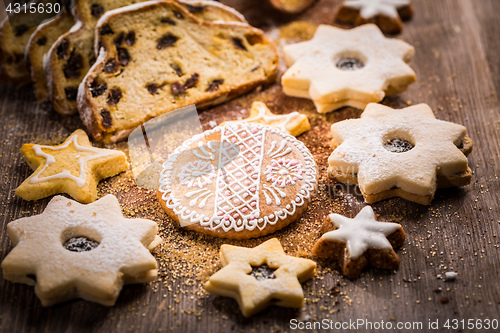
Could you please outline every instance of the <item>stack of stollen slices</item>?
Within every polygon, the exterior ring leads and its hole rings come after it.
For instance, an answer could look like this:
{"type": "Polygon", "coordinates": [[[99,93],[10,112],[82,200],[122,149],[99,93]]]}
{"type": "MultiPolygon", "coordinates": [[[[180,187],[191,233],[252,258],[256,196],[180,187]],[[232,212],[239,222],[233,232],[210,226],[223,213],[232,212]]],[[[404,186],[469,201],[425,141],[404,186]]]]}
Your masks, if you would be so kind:
{"type": "MultiPolygon", "coordinates": [[[[153,117],[189,104],[196,104],[199,108],[218,104],[242,94],[260,85],[273,81],[277,70],[278,54],[274,45],[267,40],[263,32],[248,25],[243,16],[231,8],[212,1],[176,1],[170,0],[142,2],[138,0],[91,1],[81,0],[74,3],[72,10],[64,10],[55,17],[36,27],[21,31],[12,31],[9,24],[13,19],[4,21],[0,30],[0,47],[2,60],[8,57],[9,61],[2,61],[1,73],[7,82],[18,83],[34,82],[35,94],[40,102],[52,101],[56,111],[64,116],[79,113],[94,140],[118,141],[124,139],[133,128],[153,117]],[[103,61],[109,61],[113,56],[116,60],[106,65],[103,61]],[[79,103],[77,97],[81,85],[79,103]]],[[[19,15],[18,21],[27,20],[19,15]]]]}

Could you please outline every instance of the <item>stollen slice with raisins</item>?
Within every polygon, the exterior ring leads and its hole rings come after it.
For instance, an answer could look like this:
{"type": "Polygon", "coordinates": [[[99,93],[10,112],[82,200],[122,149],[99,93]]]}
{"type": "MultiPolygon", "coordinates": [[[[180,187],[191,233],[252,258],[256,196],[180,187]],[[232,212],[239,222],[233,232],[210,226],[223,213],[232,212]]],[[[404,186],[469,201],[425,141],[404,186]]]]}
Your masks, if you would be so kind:
{"type": "Polygon", "coordinates": [[[56,40],[63,34],[69,31],[74,24],[75,23],[74,18],[70,11],[63,11],[53,19],[38,26],[34,33],[31,36],[25,51],[25,58],[33,84],[35,96],[40,103],[46,102],[50,100],[50,94],[49,96],[47,77],[44,70],[44,62],[51,47],[56,40]]]}
{"type": "Polygon", "coordinates": [[[80,117],[95,141],[114,142],[125,139],[137,126],[154,117],[193,104],[200,108],[218,104],[274,80],[279,59],[276,48],[264,35],[262,31],[238,22],[209,22],[198,19],[173,0],[147,3],[108,13],[99,21],[96,31],[102,48],[98,60],[87,75],[79,89],[78,102],[80,117]],[[129,35],[133,31],[136,36],[134,46],[116,42],[123,35],[129,35]]]}
{"type": "Polygon", "coordinates": [[[46,0],[39,1],[31,1],[26,3],[26,7],[22,6],[17,8],[14,3],[10,4],[12,11],[19,10],[19,13],[15,13],[4,19],[0,25],[0,72],[2,80],[10,83],[19,84],[25,84],[30,82],[30,75],[28,71],[24,57],[26,47],[32,35],[42,21],[55,15],[58,13],[47,13],[45,5],[53,2],[46,0]],[[34,13],[30,13],[30,5],[34,5],[45,8],[43,12],[38,10],[34,13]]]}
{"type": "MultiPolygon", "coordinates": [[[[55,110],[62,115],[68,115],[77,113],[77,107],[76,98],[79,85],[96,59],[96,53],[94,49],[95,35],[95,28],[99,19],[108,11],[143,2],[139,0],[115,0],[111,1],[97,0],[79,0],[75,6],[73,12],[76,23],[71,30],[60,36],[50,49],[45,66],[46,74],[48,78],[48,88],[55,110]]],[[[244,18],[238,13],[226,6],[205,1],[194,3],[190,2],[188,9],[193,10],[195,15],[205,20],[237,21],[244,22],[244,18]]],[[[127,34],[114,36],[115,41],[128,47],[135,44],[136,31],[127,34]]],[[[176,24],[175,20],[180,18],[175,18],[156,22],[158,26],[176,24]]],[[[99,32],[105,35],[109,33],[105,28],[99,32]]]]}

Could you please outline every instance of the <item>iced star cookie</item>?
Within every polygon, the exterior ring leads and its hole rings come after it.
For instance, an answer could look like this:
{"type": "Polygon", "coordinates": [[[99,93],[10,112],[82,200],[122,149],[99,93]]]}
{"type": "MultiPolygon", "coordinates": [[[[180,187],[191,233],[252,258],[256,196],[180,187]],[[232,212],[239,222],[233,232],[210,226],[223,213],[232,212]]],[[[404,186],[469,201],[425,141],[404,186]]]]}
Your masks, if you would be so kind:
{"type": "Polygon", "coordinates": [[[357,26],[368,23],[375,23],[383,32],[391,34],[396,34],[401,32],[403,28],[402,20],[409,20],[413,15],[413,8],[411,7],[410,0],[346,0],[338,12],[336,18],[338,21],[351,23],[357,26]]]}
{"type": "Polygon", "coordinates": [[[23,182],[16,190],[15,194],[26,200],[37,200],[60,193],[66,193],[76,200],[82,203],[89,203],[97,200],[97,184],[102,179],[114,176],[126,170],[128,166],[126,155],[122,152],[108,149],[99,149],[92,146],[84,130],[77,130],[60,145],[54,146],[48,146],[33,144],[26,144],[21,148],[21,152],[34,173],[23,182]]]}
{"type": "Polygon", "coordinates": [[[289,68],[282,77],[282,85],[284,93],[290,96],[312,99],[319,113],[326,113],[348,105],[363,110],[368,103],[381,101],[386,95],[395,94],[405,91],[409,85],[415,81],[415,73],[407,64],[413,57],[414,49],[411,45],[399,40],[386,38],[373,23],[349,30],[345,30],[325,25],[319,26],[312,40],[285,46],[284,51],[285,60],[289,68]]]}
{"type": "Polygon", "coordinates": [[[366,202],[371,203],[397,196],[425,205],[429,204],[433,198],[437,188],[469,185],[471,178],[471,170],[468,165],[467,156],[472,149],[472,140],[466,136],[466,127],[437,119],[427,104],[421,104],[402,109],[393,109],[380,104],[369,104],[359,119],[350,119],[333,124],[332,129],[334,150],[329,158],[329,176],[340,182],[358,184],[366,202]]]}
{"type": "Polygon", "coordinates": [[[299,218],[306,209],[316,188],[316,166],[312,155],[302,142],[278,129],[258,124],[237,123],[215,128],[198,135],[187,141],[174,152],[163,165],[158,196],[160,203],[165,210],[180,226],[217,237],[243,239],[263,236],[282,228],[299,218]]]}
{"type": "Polygon", "coordinates": [[[108,195],[91,204],[83,205],[62,196],[56,196],[51,200],[42,214],[19,219],[8,224],[7,231],[14,247],[1,264],[3,276],[6,280],[35,286],[35,292],[44,307],[76,298],[80,298],[109,306],[113,306],[123,285],[131,283],[146,283],[156,280],[157,272],[157,262],[146,247],[157,240],[157,225],[154,221],[142,219],[124,219],[118,200],[114,196],[108,195]]]}
{"type": "Polygon", "coordinates": [[[312,277],[315,273],[316,263],[308,259],[298,258],[286,255],[278,239],[273,238],[254,248],[239,247],[225,244],[221,246],[221,260],[223,268],[212,276],[204,286],[207,291],[218,295],[236,298],[243,316],[248,317],[261,311],[270,305],[298,308],[302,307],[304,298],[302,288],[300,283],[312,277]]]}
{"type": "Polygon", "coordinates": [[[359,275],[365,267],[369,265],[374,267],[391,270],[396,270],[399,266],[399,259],[393,248],[400,246],[405,241],[405,234],[401,226],[397,223],[383,222],[376,221],[373,209],[369,206],[365,206],[353,220],[338,214],[330,214],[325,221],[322,230],[324,233],[314,246],[312,254],[320,258],[326,258],[337,260],[341,267],[343,274],[349,277],[355,277],[359,275]]]}
{"type": "Polygon", "coordinates": [[[304,132],[310,129],[310,124],[307,116],[295,111],[288,114],[280,115],[276,115],[271,112],[263,102],[253,102],[249,117],[245,119],[236,121],[228,121],[221,124],[221,126],[232,123],[258,123],[278,128],[294,136],[298,136],[304,132]]]}

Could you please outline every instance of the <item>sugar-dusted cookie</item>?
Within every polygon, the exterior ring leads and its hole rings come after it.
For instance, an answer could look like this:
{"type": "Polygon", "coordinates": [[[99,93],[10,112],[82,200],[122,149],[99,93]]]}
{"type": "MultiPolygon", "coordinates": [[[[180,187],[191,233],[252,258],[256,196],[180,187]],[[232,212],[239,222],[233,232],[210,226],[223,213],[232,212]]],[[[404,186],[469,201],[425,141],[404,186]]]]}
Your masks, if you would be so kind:
{"type": "Polygon", "coordinates": [[[368,23],[375,23],[384,33],[395,34],[400,33],[403,28],[402,20],[409,20],[413,15],[413,10],[410,3],[410,0],[345,0],[336,17],[338,21],[351,23],[357,26],[368,23]]]}
{"type": "Polygon", "coordinates": [[[294,136],[298,136],[304,132],[310,129],[310,124],[307,116],[295,111],[284,115],[277,115],[272,113],[263,102],[253,102],[249,117],[245,119],[236,121],[228,121],[221,124],[221,126],[228,124],[237,122],[244,123],[258,123],[278,128],[294,136]]]}
{"type": "Polygon", "coordinates": [[[181,226],[214,236],[228,238],[242,239],[263,236],[282,228],[294,221],[305,211],[316,188],[316,165],[311,154],[304,144],[293,137],[278,129],[258,124],[237,123],[211,129],[187,141],[173,153],[163,165],[158,196],[160,203],[168,214],[181,226]]]}
{"type": "Polygon", "coordinates": [[[332,125],[333,142],[335,149],[329,158],[329,176],[341,182],[358,184],[366,202],[371,203],[397,196],[425,205],[430,204],[437,188],[468,185],[471,179],[471,170],[468,166],[467,156],[472,148],[472,140],[466,136],[466,128],[460,125],[436,119],[428,105],[421,104],[402,109],[393,109],[380,104],[369,104],[359,119],[346,120],[332,125]]]}
{"type": "Polygon", "coordinates": [[[298,308],[302,307],[304,298],[302,288],[300,283],[312,277],[315,273],[316,263],[312,260],[294,257],[286,255],[278,239],[273,238],[254,248],[239,247],[225,244],[221,246],[221,260],[223,268],[212,276],[205,285],[205,289],[209,292],[220,295],[235,298],[238,302],[242,313],[246,318],[261,311],[270,305],[298,308]]]}
{"type": "Polygon", "coordinates": [[[413,57],[414,49],[411,45],[399,40],[386,38],[373,23],[349,30],[345,30],[325,25],[319,25],[313,40],[285,46],[284,51],[286,64],[290,67],[282,77],[282,84],[285,94],[292,96],[312,99],[319,113],[326,113],[345,106],[350,106],[362,109],[369,103],[381,101],[385,95],[400,93],[406,90],[409,84],[415,82],[415,73],[407,64],[413,57]]]}
{"type": "Polygon", "coordinates": [[[107,149],[99,149],[92,146],[84,130],[77,130],[60,145],[54,146],[48,146],[33,144],[26,144],[21,148],[21,152],[34,173],[23,182],[16,190],[15,194],[26,200],[36,200],[60,193],[66,193],[79,202],[88,203],[97,200],[97,184],[102,179],[114,176],[129,168],[126,156],[123,152],[107,149]]]}
{"type": "Polygon", "coordinates": [[[369,265],[375,267],[384,269],[395,270],[399,267],[399,258],[393,249],[401,245],[405,239],[405,234],[401,226],[397,223],[383,222],[376,221],[373,209],[369,206],[365,206],[358,214],[355,218],[351,219],[338,214],[330,214],[325,221],[322,230],[324,233],[314,246],[312,254],[320,258],[327,258],[339,261],[343,274],[349,277],[355,277],[359,275],[365,267],[369,265]]]}
{"type": "Polygon", "coordinates": [[[154,221],[142,219],[124,219],[118,200],[112,195],[108,195],[91,204],[83,205],[62,196],[56,196],[51,200],[42,214],[19,219],[8,224],[7,231],[14,247],[1,264],[4,278],[9,281],[34,285],[36,294],[44,307],[76,298],[80,298],[110,306],[114,304],[124,283],[147,283],[155,280],[157,275],[157,262],[146,247],[157,239],[157,225],[154,221]]]}

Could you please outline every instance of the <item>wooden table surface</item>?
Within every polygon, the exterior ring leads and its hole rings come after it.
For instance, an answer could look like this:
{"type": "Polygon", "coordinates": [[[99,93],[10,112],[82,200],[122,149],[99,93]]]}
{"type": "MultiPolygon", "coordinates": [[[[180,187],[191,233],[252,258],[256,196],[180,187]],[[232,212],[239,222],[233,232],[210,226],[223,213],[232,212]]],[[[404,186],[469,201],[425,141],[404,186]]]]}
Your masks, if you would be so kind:
{"type": "MultiPolygon", "coordinates": [[[[0,276],[0,332],[135,331],[139,332],[170,331],[194,332],[249,331],[290,331],[290,320],[296,318],[309,323],[326,319],[341,323],[363,319],[374,322],[423,322],[422,332],[428,332],[428,322],[438,320],[442,331],[496,331],[449,329],[442,328],[447,319],[500,320],[500,117],[500,0],[414,0],[415,15],[398,37],[415,46],[416,54],[411,64],[419,80],[401,95],[384,99],[383,104],[401,108],[411,103],[428,103],[439,119],[464,124],[474,141],[474,149],[468,160],[474,177],[469,186],[438,191],[430,206],[422,206],[399,199],[392,199],[372,205],[381,219],[399,221],[407,233],[407,240],[397,252],[402,263],[398,272],[369,270],[357,279],[349,280],[340,275],[335,264],[319,260],[317,276],[303,284],[306,301],[301,311],[273,307],[252,318],[246,319],[241,316],[234,300],[206,294],[201,286],[208,276],[219,268],[217,250],[224,243],[253,246],[271,237],[245,242],[225,241],[174,228],[155,200],[154,193],[135,187],[130,172],[100,183],[99,194],[113,193],[118,196],[127,217],[148,217],[158,222],[165,242],[156,253],[160,268],[159,280],[149,285],[126,286],[114,307],[105,307],[85,301],[74,301],[47,308],[42,307],[31,287],[6,281],[0,276]],[[453,270],[459,274],[454,282],[446,282],[438,276],[453,270]]],[[[352,217],[365,205],[353,186],[336,193],[327,191],[333,184],[324,177],[329,149],[329,126],[334,122],[360,115],[360,111],[348,108],[324,116],[317,115],[311,102],[284,96],[278,83],[218,107],[201,112],[200,117],[205,129],[211,119],[218,122],[245,115],[252,100],[263,100],[278,114],[297,110],[310,116],[312,129],[300,137],[314,154],[322,174],[320,192],[302,218],[274,235],[280,239],[289,254],[307,256],[313,243],[319,236],[318,230],[324,216],[334,210],[352,217]]],[[[14,195],[14,190],[31,173],[18,150],[24,142],[57,143],[81,125],[78,116],[67,118],[57,115],[50,106],[36,104],[31,86],[19,88],[0,83],[0,177],[1,183],[0,262],[12,248],[5,227],[10,221],[42,212],[49,199],[28,203],[14,195]]],[[[340,1],[322,0],[302,15],[291,17],[278,14],[257,1],[224,1],[242,11],[251,23],[269,32],[276,38],[276,27],[298,20],[331,25],[340,1]]],[[[395,332],[418,332],[418,329],[394,329],[395,332]]],[[[124,143],[116,147],[125,150],[124,143]]]]}

